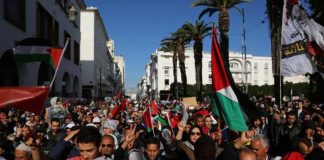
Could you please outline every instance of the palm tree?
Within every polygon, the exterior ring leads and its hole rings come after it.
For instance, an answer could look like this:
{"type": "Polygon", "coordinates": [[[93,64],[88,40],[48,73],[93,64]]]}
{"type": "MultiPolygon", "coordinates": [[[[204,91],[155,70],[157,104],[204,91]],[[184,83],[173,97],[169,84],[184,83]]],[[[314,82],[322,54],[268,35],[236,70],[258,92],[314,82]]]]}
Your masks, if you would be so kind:
{"type": "Polygon", "coordinates": [[[235,7],[235,5],[245,2],[249,2],[251,0],[197,0],[191,4],[195,7],[198,6],[206,6],[206,8],[200,13],[199,18],[199,19],[203,16],[208,13],[210,18],[215,12],[219,12],[218,20],[219,24],[220,36],[220,44],[221,50],[224,55],[225,61],[227,64],[229,61],[229,40],[228,36],[229,28],[229,16],[228,9],[235,7]]]}
{"type": "Polygon", "coordinates": [[[177,60],[178,60],[177,58],[176,45],[173,38],[172,37],[168,37],[161,40],[161,47],[160,49],[161,51],[173,53],[173,60],[172,58],[173,64],[173,71],[174,81],[173,81],[175,85],[175,97],[178,98],[178,93],[177,82],[178,84],[177,77],[177,60]]]}
{"type": "Polygon", "coordinates": [[[196,83],[197,97],[198,101],[201,101],[202,97],[202,69],[203,43],[203,39],[211,34],[210,31],[213,28],[209,26],[208,27],[209,23],[204,23],[204,21],[196,21],[195,24],[189,23],[188,22],[183,25],[183,29],[186,30],[191,40],[194,40],[194,45],[193,47],[194,51],[195,67],[196,79],[196,83]]]}
{"type": "Polygon", "coordinates": [[[179,28],[176,32],[172,33],[172,36],[176,45],[176,50],[178,57],[180,70],[182,83],[183,95],[186,96],[187,90],[187,79],[185,67],[185,49],[186,45],[190,42],[190,39],[187,33],[187,31],[182,28],[179,28]]]}

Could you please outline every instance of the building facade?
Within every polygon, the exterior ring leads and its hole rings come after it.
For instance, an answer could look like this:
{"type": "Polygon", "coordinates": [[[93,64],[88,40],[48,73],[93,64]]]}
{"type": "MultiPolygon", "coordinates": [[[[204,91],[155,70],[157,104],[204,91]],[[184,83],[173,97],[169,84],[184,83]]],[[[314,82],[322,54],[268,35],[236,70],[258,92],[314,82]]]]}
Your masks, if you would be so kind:
{"type": "Polygon", "coordinates": [[[120,55],[115,55],[114,57],[114,61],[116,66],[115,73],[115,78],[116,86],[115,84],[116,91],[121,93],[125,93],[125,63],[124,57],[120,55]]]}
{"type": "Polygon", "coordinates": [[[115,90],[115,73],[114,75],[115,64],[113,60],[113,53],[109,51],[110,44],[108,43],[109,39],[105,26],[99,12],[97,8],[93,7],[89,7],[81,11],[81,49],[81,58],[82,80],[82,97],[87,98],[99,97],[103,97],[108,96],[114,94],[115,90]]]}
{"type": "MultiPolygon", "coordinates": [[[[229,56],[229,60],[230,70],[232,74],[234,80],[236,84],[241,85],[256,85],[260,86],[265,84],[270,85],[274,84],[272,68],[272,61],[271,57],[267,57],[248,55],[244,58],[241,53],[235,52],[230,52],[229,56]]],[[[138,95],[141,95],[143,97],[148,96],[158,98],[161,90],[169,90],[171,85],[174,80],[172,58],[172,53],[156,50],[151,56],[150,63],[147,64],[145,70],[146,70],[145,74],[138,84],[138,95]]],[[[185,63],[187,79],[187,84],[194,85],[195,83],[195,77],[194,54],[193,49],[189,48],[185,52],[185,63]]],[[[203,85],[210,84],[212,83],[211,66],[211,54],[204,51],[202,61],[202,81],[203,85]]],[[[296,83],[303,82],[307,82],[307,78],[303,76],[296,77],[284,78],[285,83],[286,81],[296,83]]],[[[177,79],[181,84],[181,76],[179,66],[177,66],[177,79]]]]}
{"type": "Polygon", "coordinates": [[[12,49],[16,47],[16,43],[29,38],[36,41],[40,39],[48,41],[52,47],[59,47],[63,48],[67,38],[69,42],[63,57],[53,86],[51,90],[50,96],[73,97],[81,97],[81,85],[80,52],[79,48],[80,44],[80,10],[85,9],[85,3],[81,0],[72,0],[68,1],[58,0],[21,0],[17,1],[7,0],[3,0],[0,6],[0,19],[0,34],[6,40],[2,40],[0,47],[0,86],[31,86],[48,85],[51,81],[53,79],[54,71],[50,68],[48,63],[40,61],[28,63],[20,63],[16,64],[13,59],[13,51],[12,49]]]}

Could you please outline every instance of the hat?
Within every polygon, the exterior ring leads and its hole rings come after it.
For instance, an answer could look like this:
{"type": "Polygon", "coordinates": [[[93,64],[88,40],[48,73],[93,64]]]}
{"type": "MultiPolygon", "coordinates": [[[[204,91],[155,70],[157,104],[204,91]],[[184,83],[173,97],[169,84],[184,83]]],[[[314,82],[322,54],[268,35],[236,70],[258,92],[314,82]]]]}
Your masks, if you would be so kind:
{"type": "Polygon", "coordinates": [[[32,148],[31,150],[31,147],[28,146],[24,143],[22,143],[18,145],[15,150],[21,150],[31,152],[32,148]]]}
{"type": "Polygon", "coordinates": [[[97,116],[93,118],[92,123],[100,123],[101,121],[99,117],[97,116]]]}
{"type": "Polygon", "coordinates": [[[112,130],[116,130],[117,126],[116,122],[112,120],[106,120],[108,121],[104,121],[103,126],[103,128],[112,129],[112,130]]]}
{"type": "Polygon", "coordinates": [[[52,98],[51,98],[50,102],[52,106],[56,105],[56,104],[59,100],[59,98],[58,97],[54,97],[52,98]]]}
{"type": "Polygon", "coordinates": [[[66,129],[68,128],[72,129],[71,128],[75,126],[75,124],[73,123],[69,123],[66,127],[66,129]]]}
{"type": "Polygon", "coordinates": [[[89,123],[85,126],[87,126],[98,127],[96,125],[92,123],[89,123]]]}

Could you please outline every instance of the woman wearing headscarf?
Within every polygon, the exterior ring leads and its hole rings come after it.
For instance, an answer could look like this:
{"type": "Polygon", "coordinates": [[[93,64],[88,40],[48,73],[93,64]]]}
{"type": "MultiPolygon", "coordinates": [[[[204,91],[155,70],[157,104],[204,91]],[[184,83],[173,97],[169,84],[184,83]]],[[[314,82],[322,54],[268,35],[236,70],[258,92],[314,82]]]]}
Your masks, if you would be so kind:
{"type": "Polygon", "coordinates": [[[193,160],[195,160],[194,149],[195,151],[194,145],[199,138],[201,137],[202,133],[203,133],[201,128],[200,127],[196,125],[192,126],[189,132],[189,137],[187,141],[182,141],[182,136],[186,125],[182,120],[178,125],[178,132],[176,136],[176,140],[175,143],[178,149],[179,150],[185,153],[186,157],[186,159],[193,160]]]}

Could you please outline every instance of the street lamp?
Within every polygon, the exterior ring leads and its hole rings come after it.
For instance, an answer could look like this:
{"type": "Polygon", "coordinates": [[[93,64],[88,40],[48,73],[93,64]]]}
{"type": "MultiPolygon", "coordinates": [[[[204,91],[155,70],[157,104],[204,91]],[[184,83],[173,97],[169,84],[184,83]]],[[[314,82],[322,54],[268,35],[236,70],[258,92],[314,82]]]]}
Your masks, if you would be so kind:
{"type": "Polygon", "coordinates": [[[73,5],[71,5],[68,11],[70,21],[74,21],[73,22],[76,20],[77,10],[75,6],[73,5]]]}

